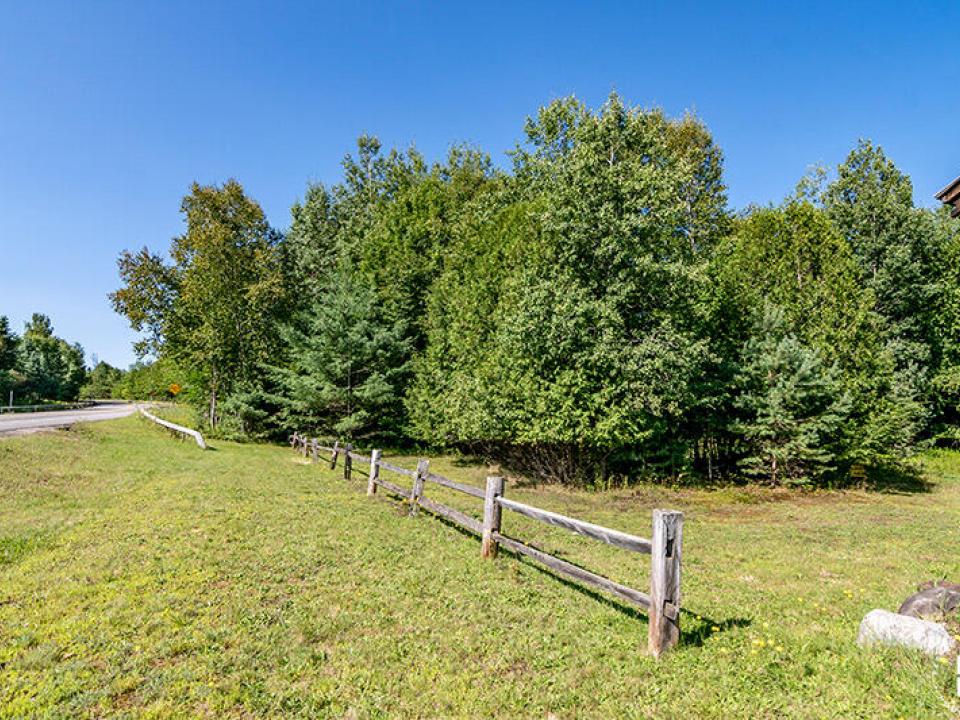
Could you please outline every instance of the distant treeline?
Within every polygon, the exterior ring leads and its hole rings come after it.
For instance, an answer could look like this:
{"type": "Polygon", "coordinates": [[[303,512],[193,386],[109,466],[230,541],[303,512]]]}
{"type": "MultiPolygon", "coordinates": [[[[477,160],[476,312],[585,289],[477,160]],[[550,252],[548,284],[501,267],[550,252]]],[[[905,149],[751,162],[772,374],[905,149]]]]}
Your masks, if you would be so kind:
{"type": "Polygon", "coordinates": [[[0,404],[6,405],[12,399],[15,405],[28,405],[88,399],[169,399],[176,396],[176,382],[183,372],[168,360],[147,363],[139,362],[125,371],[95,360],[92,369],[86,368],[84,351],[80,343],[71,343],[55,335],[53,325],[48,316],[35,312],[20,337],[13,331],[7,317],[0,315],[0,404]]]}
{"type": "Polygon", "coordinates": [[[21,337],[13,332],[7,317],[0,315],[0,404],[7,404],[12,396],[15,404],[37,404],[45,402],[76,400],[87,378],[83,348],[78,343],[71,343],[54,335],[52,323],[46,315],[35,313],[27,324],[21,337]]]}
{"type": "Polygon", "coordinates": [[[214,433],[273,438],[295,429],[370,445],[413,442],[480,453],[549,480],[578,483],[637,476],[751,478],[775,484],[843,481],[855,464],[873,472],[896,467],[921,442],[952,442],[960,436],[960,225],[945,212],[914,207],[911,182],[873,143],[861,141],[837,170],[814,172],[781,204],[734,213],[728,208],[721,153],[699,119],[630,107],[615,95],[596,112],[574,99],[556,100],[527,121],[509,171],[500,171],[477,149],[455,145],[444,162],[429,164],[416,150],[384,152],[375,138],[364,136],[343,162],[343,181],[331,187],[313,183],[295,205],[287,234],[276,231],[238,183],[192,187],[181,206],[187,228],[165,255],[126,251],[118,261],[123,285],[110,299],[144,337],[137,350],[162,360],[156,372],[181,385],[214,433]]]}

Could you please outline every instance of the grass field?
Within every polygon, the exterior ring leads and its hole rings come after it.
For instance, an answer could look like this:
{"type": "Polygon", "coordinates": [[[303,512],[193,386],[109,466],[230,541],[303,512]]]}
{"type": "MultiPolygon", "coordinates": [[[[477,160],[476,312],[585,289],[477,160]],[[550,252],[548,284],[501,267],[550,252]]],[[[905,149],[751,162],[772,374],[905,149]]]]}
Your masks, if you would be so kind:
{"type": "MultiPolygon", "coordinates": [[[[0,717],[246,717],[815,718],[952,717],[954,672],[950,664],[895,650],[861,651],[854,642],[859,620],[871,607],[895,608],[920,580],[938,577],[960,578],[960,455],[942,453],[926,458],[927,489],[910,493],[844,492],[795,493],[740,489],[678,490],[653,486],[594,493],[508,484],[507,496],[646,536],[652,507],[669,507],[685,511],[683,645],[656,663],[645,654],[647,626],[643,615],[504,553],[494,562],[480,562],[478,540],[428,516],[408,518],[400,504],[383,495],[368,500],[360,478],[348,484],[335,472],[304,464],[287,448],[218,442],[206,453],[135,417],[0,442],[0,717]]],[[[509,515],[504,532],[530,539],[572,561],[645,589],[648,559],[509,515]]],[[[441,457],[431,469],[480,485],[487,469],[441,457]]],[[[479,515],[479,503],[431,489],[432,495],[479,515]]]]}

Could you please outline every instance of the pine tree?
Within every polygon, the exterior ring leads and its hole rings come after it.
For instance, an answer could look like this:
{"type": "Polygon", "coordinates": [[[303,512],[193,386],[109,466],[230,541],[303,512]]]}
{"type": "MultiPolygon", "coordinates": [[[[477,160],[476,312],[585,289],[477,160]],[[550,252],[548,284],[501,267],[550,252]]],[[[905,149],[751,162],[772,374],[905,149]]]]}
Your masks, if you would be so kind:
{"type": "Polygon", "coordinates": [[[18,367],[24,377],[24,390],[32,401],[36,402],[60,399],[67,370],[67,366],[58,339],[54,336],[51,320],[46,316],[35,312],[27,324],[18,348],[18,367]]]}
{"type": "Polygon", "coordinates": [[[342,439],[358,440],[371,438],[398,439],[402,433],[402,394],[410,349],[403,324],[383,322],[374,292],[348,272],[342,271],[333,277],[323,295],[298,322],[287,326],[284,333],[289,363],[271,371],[280,388],[275,398],[281,407],[281,421],[289,429],[306,429],[342,439]]]}
{"type": "Polygon", "coordinates": [[[11,329],[8,318],[0,315],[0,403],[7,403],[10,390],[14,387],[15,383],[13,372],[16,366],[18,339],[11,329]]]}
{"type": "Polygon", "coordinates": [[[803,483],[818,478],[833,469],[837,456],[833,442],[850,407],[849,398],[842,392],[837,365],[826,365],[819,351],[802,344],[787,328],[782,311],[775,306],[767,305],[753,335],[743,347],[740,370],[735,380],[738,395],[734,404],[744,415],[734,425],[734,431],[742,435],[747,451],[739,464],[745,473],[756,478],[765,478],[771,485],[803,483]]]}

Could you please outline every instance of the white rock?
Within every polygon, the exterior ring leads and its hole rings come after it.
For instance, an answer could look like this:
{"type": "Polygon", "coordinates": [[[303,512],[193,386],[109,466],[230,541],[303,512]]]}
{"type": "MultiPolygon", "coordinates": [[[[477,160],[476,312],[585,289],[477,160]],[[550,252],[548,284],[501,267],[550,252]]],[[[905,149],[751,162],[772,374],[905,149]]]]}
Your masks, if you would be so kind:
{"type": "Polygon", "coordinates": [[[857,642],[862,646],[873,644],[896,645],[919,650],[932,655],[947,655],[952,649],[955,642],[943,625],[937,623],[880,609],[874,609],[865,616],[860,625],[857,642]]]}

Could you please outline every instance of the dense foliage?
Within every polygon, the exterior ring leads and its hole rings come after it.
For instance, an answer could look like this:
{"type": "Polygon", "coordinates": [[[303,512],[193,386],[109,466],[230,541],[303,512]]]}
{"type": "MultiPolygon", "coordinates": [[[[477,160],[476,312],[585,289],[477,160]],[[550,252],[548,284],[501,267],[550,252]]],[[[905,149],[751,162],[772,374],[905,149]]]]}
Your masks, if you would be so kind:
{"type": "Polygon", "coordinates": [[[804,179],[782,204],[732,213],[728,208],[721,153],[698,118],[629,107],[615,94],[596,112],[574,99],[555,100],[527,121],[509,170],[500,171],[478,150],[456,145],[444,161],[430,165],[416,150],[384,152],[377,139],[364,135],[343,163],[344,181],[331,187],[313,183],[294,207],[287,235],[276,232],[236,181],[209,187],[193,186],[182,206],[187,232],[173,241],[169,260],[145,250],[119,259],[123,287],[111,296],[115,306],[145,336],[138,349],[175,369],[212,429],[252,437],[277,436],[294,429],[370,443],[416,442],[477,452],[545,479],[579,483],[640,475],[750,478],[775,484],[840,481],[855,464],[879,470],[895,467],[921,442],[954,440],[960,419],[960,225],[945,214],[914,206],[911,182],[876,145],[862,141],[838,169],[804,179]]]}
{"type": "Polygon", "coordinates": [[[118,392],[118,387],[125,377],[125,372],[104,362],[98,362],[87,374],[86,381],[80,389],[79,395],[81,399],[110,399],[118,392]]]}
{"type": "Polygon", "coordinates": [[[174,238],[170,252],[172,264],[144,249],[136,254],[125,252],[119,260],[120,273],[127,285],[110,296],[115,308],[129,318],[135,329],[148,331],[147,344],[140,347],[171,358],[194,377],[198,400],[202,397],[208,424],[215,429],[221,422],[220,400],[259,382],[261,363],[271,359],[279,348],[279,324],[285,313],[288,287],[284,280],[279,234],[269,226],[259,205],[246,197],[240,184],[230,180],[222,188],[194,185],[180,207],[188,225],[184,235],[174,238]]]}
{"type": "Polygon", "coordinates": [[[22,336],[15,336],[6,317],[0,316],[0,394],[5,404],[12,397],[16,404],[35,404],[52,401],[68,401],[77,399],[87,375],[82,347],[56,336],[50,318],[36,312],[26,324],[22,336]]]}

